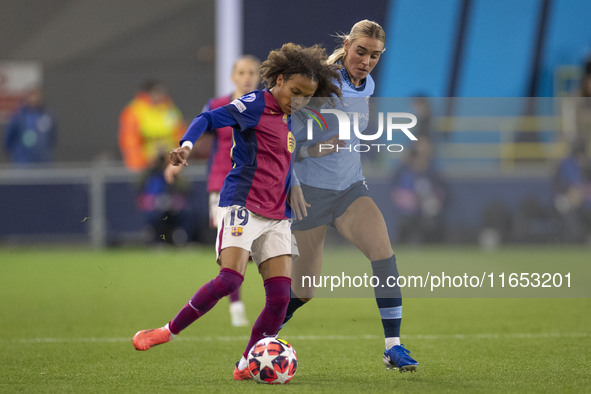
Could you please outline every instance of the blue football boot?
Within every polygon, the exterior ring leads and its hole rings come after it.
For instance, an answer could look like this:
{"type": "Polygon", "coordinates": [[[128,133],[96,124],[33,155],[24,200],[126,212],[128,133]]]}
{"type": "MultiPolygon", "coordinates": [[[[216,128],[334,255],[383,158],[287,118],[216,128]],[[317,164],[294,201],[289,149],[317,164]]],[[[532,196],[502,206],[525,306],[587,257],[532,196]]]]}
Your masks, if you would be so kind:
{"type": "Polygon", "coordinates": [[[395,369],[401,372],[416,372],[419,364],[416,360],[409,356],[410,351],[405,348],[404,345],[397,345],[384,352],[383,361],[387,369],[395,369]]]}

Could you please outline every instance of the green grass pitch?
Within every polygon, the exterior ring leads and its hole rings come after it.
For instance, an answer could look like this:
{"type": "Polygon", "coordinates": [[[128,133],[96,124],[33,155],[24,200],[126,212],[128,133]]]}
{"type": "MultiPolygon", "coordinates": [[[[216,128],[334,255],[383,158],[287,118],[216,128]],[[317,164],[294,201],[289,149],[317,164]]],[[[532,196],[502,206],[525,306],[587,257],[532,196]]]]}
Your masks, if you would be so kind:
{"type": "MultiPolygon", "coordinates": [[[[403,341],[420,363],[419,371],[415,374],[386,371],[381,360],[384,345],[378,311],[373,299],[340,299],[318,298],[300,310],[280,335],[295,347],[300,367],[292,382],[282,387],[232,381],[232,370],[248,339],[250,328],[232,328],[229,323],[228,300],[223,300],[209,313],[168,344],[143,352],[134,351],[130,338],[140,329],[159,327],[166,323],[202,284],[217,273],[212,248],[117,249],[102,251],[68,248],[2,248],[0,254],[0,392],[118,393],[185,392],[398,392],[402,393],[449,392],[589,392],[591,388],[591,299],[411,298],[404,301],[403,341]]],[[[447,248],[397,249],[400,270],[422,260],[462,260],[495,259],[506,264],[522,259],[578,260],[591,265],[589,248],[519,247],[484,255],[474,248],[447,248]]],[[[254,266],[250,263],[243,289],[243,297],[251,323],[264,304],[263,284],[254,266]]],[[[328,251],[340,259],[362,259],[358,254],[342,251],[328,251]]]]}

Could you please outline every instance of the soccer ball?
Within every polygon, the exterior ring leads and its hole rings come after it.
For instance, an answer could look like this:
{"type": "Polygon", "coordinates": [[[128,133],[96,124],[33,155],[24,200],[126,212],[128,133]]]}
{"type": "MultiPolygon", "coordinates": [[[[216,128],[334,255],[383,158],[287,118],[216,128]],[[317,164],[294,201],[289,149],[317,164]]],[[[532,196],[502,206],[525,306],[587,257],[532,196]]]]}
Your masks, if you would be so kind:
{"type": "Polygon", "coordinates": [[[284,340],[271,337],[272,338],[264,338],[258,341],[250,350],[248,354],[248,367],[252,377],[257,383],[278,384],[283,384],[289,382],[293,377],[297,368],[297,359],[295,350],[284,340]]]}

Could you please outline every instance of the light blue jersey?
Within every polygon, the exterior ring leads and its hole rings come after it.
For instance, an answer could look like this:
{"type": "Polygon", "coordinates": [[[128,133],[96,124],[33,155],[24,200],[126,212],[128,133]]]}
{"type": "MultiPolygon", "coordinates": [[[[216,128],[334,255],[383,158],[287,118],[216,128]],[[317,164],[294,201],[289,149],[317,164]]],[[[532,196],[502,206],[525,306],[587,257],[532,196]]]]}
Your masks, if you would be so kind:
{"type": "MultiPolygon", "coordinates": [[[[299,183],[318,188],[343,191],[356,182],[365,180],[362,171],[360,153],[351,148],[359,144],[360,140],[351,131],[351,138],[347,143],[347,147],[338,149],[340,150],[320,158],[310,157],[296,160],[294,166],[295,174],[299,183]]],[[[350,114],[351,125],[353,121],[351,114],[355,112],[359,114],[359,132],[367,127],[369,115],[369,97],[374,93],[375,83],[369,74],[359,87],[355,87],[350,80],[345,67],[340,69],[342,81],[342,101],[337,100],[334,106],[324,108],[333,108],[350,114]]],[[[337,117],[331,114],[322,115],[326,121],[326,128],[322,130],[314,125],[313,140],[308,140],[307,129],[296,130],[295,136],[299,150],[301,146],[314,144],[321,141],[325,141],[333,136],[338,135],[339,127],[337,117]]],[[[300,124],[306,124],[305,113],[296,113],[302,121],[300,124]]]]}

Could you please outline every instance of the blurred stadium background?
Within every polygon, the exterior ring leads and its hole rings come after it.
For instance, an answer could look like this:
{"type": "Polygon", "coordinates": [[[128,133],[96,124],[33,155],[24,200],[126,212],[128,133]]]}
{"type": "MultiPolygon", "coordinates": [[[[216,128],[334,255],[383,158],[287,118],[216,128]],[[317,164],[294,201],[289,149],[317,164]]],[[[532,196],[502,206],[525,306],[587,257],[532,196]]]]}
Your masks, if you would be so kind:
{"type": "MultiPolygon", "coordinates": [[[[87,243],[100,247],[143,240],[144,223],[136,207],[137,175],[123,167],[117,141],[119,115],[145,77],[162,79],[188,122],[197,114],[210,97],[228,93],[229,64],[243,52],[264,59],[269,51],[290,41],[306,45],[321,43],[330,51],[336,46],[335,33],[347,31],[356,21],[366,18],[380,23],[387,32],[387,50],[373,73],[379,97],[520,97],[525,106],[502,119],[464,118],[453,100],[432,106],[432,128],[435,157],[446,184],[446,206],[433,242],[494,244],[502,242],[570,242],[554,205],[553,178],[560,159],[568,156],[572,120],[564,110],[541,109],[531,97],[575,97],[591,50],[591,2],[584,0],[365,0],[296,1],[236,0],[103,0],[0,0],[0,121],[3,128],[22,91],[8,88],[23,73],[43,85],[48,106],[59,124],[56,162],[40,167],[14,168],[3,151],[0,155],[0,243],[59,242],[87,243]]],[[[392,178],[402,158],[384,159],[383,155],[366,160],[366,176],[391,230],[392,241],[399,242],[399,213],[392,205],[392,178]]],[[[191,184],[191,205],[195,226],[190,238],[207,244],[214,239],[207,225],[207,195],[205,191],[205,159],[186,171],[191,184]]]]}

